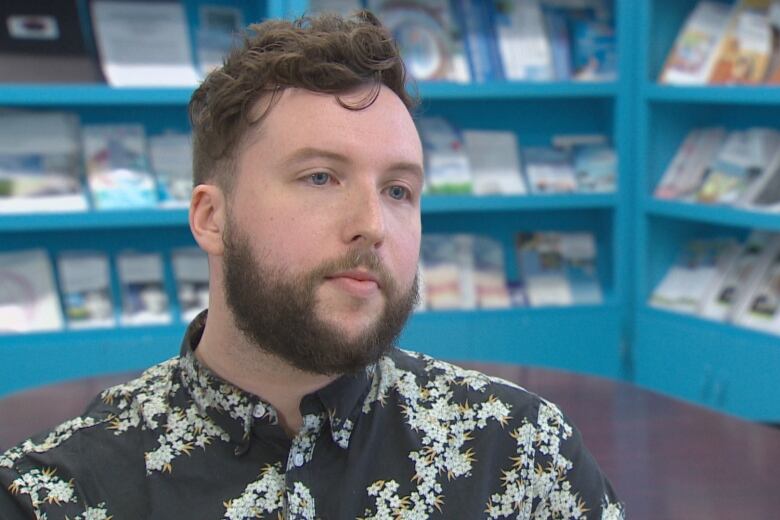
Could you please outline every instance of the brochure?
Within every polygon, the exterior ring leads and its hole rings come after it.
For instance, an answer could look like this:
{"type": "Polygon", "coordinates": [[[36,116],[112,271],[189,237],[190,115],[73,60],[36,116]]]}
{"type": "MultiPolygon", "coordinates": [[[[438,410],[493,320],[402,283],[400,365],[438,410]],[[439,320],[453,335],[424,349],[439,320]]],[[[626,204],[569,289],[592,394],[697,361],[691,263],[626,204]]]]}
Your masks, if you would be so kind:
{"type": "Polygon", "coordinates": [[[84,211],[88,206],[82,183],[82,172],[80,162],[80,149],[78,133],[78,120],[74,114],[55,112],[31,112],[10,111],[0,113],[0,213],[18,213],[84,211]]]}
{"type": "Polygon", "coordinates": [[[0,253],[0,334],[61,330],[64,325],[57,291],[55,285],[50,260],[47,251],[40,249],[0,253]]]}
{"type": "Polygon", "coordinates": [[[426,300],[429,309],[435,310],[452,309],[460,309],[462,300],[458,246],[450,235],[434,234],[424,234],[421,243],[421,262],[425,280],[426,300]]]}
{"type": "Polygon", "coordinates": [[[74,329],[112,327],[116,325],[111,287],[109,262],[105,253],[97,252],[64,252],[59,255],[57,263],[58,267],[60,288],[68,328],[74,329]]]}
{"type": "Polygon", "coordinates": [[[655,191],[654,196],[661,199],[688,199],[693,197],[700,187],[710,167],[725,141],[727,134],[723,128],[704,128],[693,130],[688,134],[664,173],[662,178],[655,191]]]}
{"type": "Polygon", "coordinates": [[[439,117],[424,117],[419,119],[417,123],[425,153],[426,171],[426,188],[432,194],[467,194],[472,192],[472,179],[469,160],[460,134],[446,119],[439,117]]]}
{"type": "Polygon", "coordinates": [[[149,137],[149,147],[151,163],[157,179],[160,204],[164,207],[188,207],[191,198],[193,178],[192,165],[192,146],[190,134],[168,133],[161,135],[149,137]]]}
{"type": "Polygon", "coordinates": [[[139,125],[95,125],[83,127],[83,146],[88,182],[94,206],[97,210],[154,207],[157,203],[157,197],[155,181],[146,154],[146,143],[143,126],[139,125]]]}
{"type": "Polygon", "coordinates": [[[564,151],[549,147],[526,147],[523,152],[525,161],[526,175],[532,193],[539,194],[564,193],[571,193],[577,191],[577,181],[575,171],[569,157],[564,151]]]}
{"type": "Polygon", "coordinates": [[[527,190],[522,177],[522,171],[516,135],[509,131],[467,130],[463,132],[463,139],[468,155],[473,183],[473,193],[477,195],[502,194],[526,194],[527,190]]]}
{"type": "Polygon", "coordinates": [[[186,14],[181,2],[138,2],[118,0],[92,0],[91,5],[92,23],[103,71],[110,85],[116,87],[162,86],[176,87],[194,87],[199,80],[192,57],[186,14]]]}
{"type": "Polygon", "coordinates": [[[173,251],[171,256],[176,284],[181,321],[189,322],[193,319],[203,310],[209,307],[209,275],[208,258],[205,252],[198,248],[186,248],[173,251]]]}
{"type": "Polygon", "coordinates": [[[241,43],[240,37],[245,25],[241,10],[233,7],[218,5],[202,5],[199,9],[199,26],[197,32],[197,58],[200,74],[205,76],[214,70],[222,66],[224,59],[234,47],[241,43]]]}
{"type": "Polygon", "coordinates": [[[501,308],[509,308],[512,304],[511,298],[507,285],[503,248],[500,242],[486,236],[475,236],[473,245],[474,259],[475,280],[477,307],[486,309],[501,308]]]}
{"type": "Polygon", "coordinates": [[[120,254],[117,259],[117,264],[122,296],[122,314],[121,319],[122,325],[166,324],[171,322],[170,306],[164,284],[163,260],[160,253],[142,253],[126,252],[120,254]]]}
{"type": "Polygon", "coordinates": [[[511,2],[492,0],[489,4],[493,10],[492,15],[495,36],[502,61],[502,66],[505,79],[512,81],[551,81],[555,79],[553,52],[545,29],[545,25],[539,0],[518,0],[511,2]]]}

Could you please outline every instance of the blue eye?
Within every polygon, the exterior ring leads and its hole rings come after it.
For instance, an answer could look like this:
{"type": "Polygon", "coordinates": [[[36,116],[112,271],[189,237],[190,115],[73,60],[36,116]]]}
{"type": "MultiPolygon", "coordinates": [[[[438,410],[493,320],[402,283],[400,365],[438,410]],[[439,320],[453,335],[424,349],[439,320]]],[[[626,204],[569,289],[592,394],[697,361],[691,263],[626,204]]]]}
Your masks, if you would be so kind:
{"type": "Polygon", "coordinates": [[[406,188],[401,186],[396,185],[389,188],[388,193],[391,198],[398,200],[402,200],[408,197],[409,192],[406,188]]]}
{"type": "Polygon", "coordinates": [[[326,185],[329,181],[331,177],[329,173],[323,172],[318,172],[308,176],[313,184],[318,186],[322,186],[326,185]]]}

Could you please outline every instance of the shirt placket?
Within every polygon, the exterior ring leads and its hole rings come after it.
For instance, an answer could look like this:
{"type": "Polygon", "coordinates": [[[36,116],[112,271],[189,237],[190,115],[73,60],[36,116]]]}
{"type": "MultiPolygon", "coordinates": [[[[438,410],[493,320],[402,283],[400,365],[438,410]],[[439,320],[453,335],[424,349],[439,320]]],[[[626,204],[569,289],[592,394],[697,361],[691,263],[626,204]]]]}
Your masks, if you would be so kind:
{"type": "Polygon", "coordinates": [[[285,474],[285,485],[284,518],[291,520],[311,520],[315,518],[315,506],[311,492],[306,483],[306,479],[302,478],[307,466],[312,460],[316,442],[320,435],[326,415],[322,413],[318,414],[308,414],[303,417],[303,427],[293,440],[288,456],[285,474]]]}

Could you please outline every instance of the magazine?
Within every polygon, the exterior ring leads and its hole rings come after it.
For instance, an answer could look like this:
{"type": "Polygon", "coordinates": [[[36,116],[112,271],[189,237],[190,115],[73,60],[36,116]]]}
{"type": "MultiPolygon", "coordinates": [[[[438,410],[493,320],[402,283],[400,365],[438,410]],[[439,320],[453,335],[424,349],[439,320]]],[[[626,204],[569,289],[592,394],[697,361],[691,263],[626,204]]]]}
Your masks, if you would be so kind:
{"type": "Polygon", "coordinates": [[[718,57],[718,49],[729,25],[731,17],[731,6],[727,4],[705,0],[700,0],[687,19],[664,66],[660,79],[660,83],[687,85],[699,85],[706,84],[711,75],[714,64],[718,57]]]}
{"type": "Polygon", "coordinates": [[[205,252],[198,248],[184,248],[176,250],[171,253],[174,275],[176,280],[177,294],[180,311],[180,317],[182,321],[189,322],[193,319],[203,310],[209,307],[209,273],[208,258],[205,252]]]}
{"type": "Polygon", "coordinates": [[[88,206],[83,186],[77,118],[74,114],[55,112],[31,112],[10,111],[0,113],[0,213],[14,213],[84,211],[88,206]]]}
{"type": "Polygon", "coordinates": [[[51,263],[47,251],[39,249],[0,253],[0,334],[62,330],[63,320],[58,295],[54,281],[51,263]]]}
{"type": "Polygon", "coordinates": [[[466,83],[472,81],[464,44],[464,37],[455,15],[448,0],[367,0],[367,7],[374,12],[391,32],[399,47],[409,74],[417,80],[445,80],[466,83]]]}
{"type": "Polygon", "coordinates": [[[722,128],[703,128],[693,130],[688,134],[664,173],[662,178],[655,191],[654,196],[661,199],[687,199],[692,198],[701,186],[710,166],[714,161],[726,138],[727,132],[722,128]]]}
{"type": "Polygon", "coordinates": [[[759,330],[776,334],[780,333],[780,250],[776,242],[767,256],[769,260],[756,268],[756,273],[747,291],[747,295],[736,313],[735,323],[759,330]]]}
{"type": "Polygon", "coordinates": [[[169,303],[164,281],[163,259],[160,253],[140,253],[126,252],[119,255],[117,259],[117,267],[121,286],[122,304],[122,313],[121,320],[123,325],[165,324],[171,322],[171,316],[169,303]]]}
{"type": "Polygon", "coordinates": [[[522,177],[522,171],[516,136],[513,132],[505,131],[475,130],[465,130],[462,135],[468,155],[473,186],[473,193],[477,195],[500,194],[526,194],[527,190],[522,177]]]}
{"type": "Polygon", "coordinates": [[[462,138],[458,130],[443,118],[439,117],[422,117],[417,122],[425,154],[426,172],[426,188],[432,194],[467,194],[472,192],[472,177],[470,171],[469,157],[466,152],[462,138]]]}
{"type": "Polygon", "coordinates": [[[563,150],[547,147],[526,147],[523,151],[525,167],[525,172],[532,194],[571,193],[577,191],[577,181],[575,171],[568,155],[563,150]]]}
{"type": "Polygon", "coordinates": [[[83,128],[83,148],[88,182],[94,207],[99,210],[153,207],[157,204],[156,184],[147,157],[144,130],[141,125],[88,125],[83,128]]]}
{"type": "Polygon", "coordinates": [[[109,262],[105,253],[97,252],[64,252],[59,255],[57,263],[59,275],[60,291],[62,298],[68,328],[75,329],[112,327],[116,325],[111,284],[109,262]]]}
{"type": "Polygon", "coordinates": [[[151,164],[157,179],[159,200],[162,207],[188,207],[191,198],[193,177],[192,166],[192,146],[190,134],[168,133],[156,136],[149,137],[149,149],[151,164]]]}
{"type": "Polygon", "coordinates": [[[743,2],[737,9],[721,46],[709,80],[710,84],[757,84],[762,82],[766,74],[772,49],[772,34],[766,9],[747,9],[743,2]]]}

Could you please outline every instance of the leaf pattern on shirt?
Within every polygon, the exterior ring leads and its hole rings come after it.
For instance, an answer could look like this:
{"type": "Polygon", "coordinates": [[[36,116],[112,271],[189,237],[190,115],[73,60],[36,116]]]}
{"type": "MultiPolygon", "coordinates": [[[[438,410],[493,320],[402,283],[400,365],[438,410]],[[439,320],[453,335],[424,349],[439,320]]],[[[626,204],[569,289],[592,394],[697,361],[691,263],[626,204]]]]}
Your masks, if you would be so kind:
{"type": "Polygon", "coordinates": [[[9,490],[16,495],[28,495],[35,509],[44,503],[60,505],[66,503],[77,501],[72,482],[63,480],[56,475],[57,469],[48,467],[42,469],[34,468],[20,476],[10,485],[9,490]]]}
{"type": "Polygon", "coordinates": [[[420,383],[415,373],[398,368],[390,358],[380,361],[380,370],[384,384],[378,384],[376,392],[371,394],[372,402],[384,402],[390,390],[398,392],[405,421],[412,430],[419,433],[423,449],[409,453],[408,457],[414,464],[413,489],[407,496],[398,495],[398,483],[394,481],[376,481],[368,487],[368,495],[376,498],[376,511],[365,511],[365,519],[389,518],[388,511],[394,518],[415,519],[427,518],[444,505],[443,483],[470,475],[475,458],[473,449],[467,446],[475,439],[475,430],[484,429],[493,421],[502,427],[510,420],[511,405],[489,395],[481,402],[470,403],[465,400],[455,400],[454,387],[462,384],[476,391],[484,391],[491,382],[487,377],[476,372],[459,369],[424,356],[418,357],[426,363],[426,368],[431,377],[420,383]]]}
{"type": "Polygon", "coordinates": [[[285,480],[280,464],[266,466],[262,471],[259,479],[249,484],[241,496],[227,501],[224,504],[226,510],[223,520],[241,520],[257,518],[263,518],[263,514],[281,512],[283,507],[285,490],[285,480]]]}

